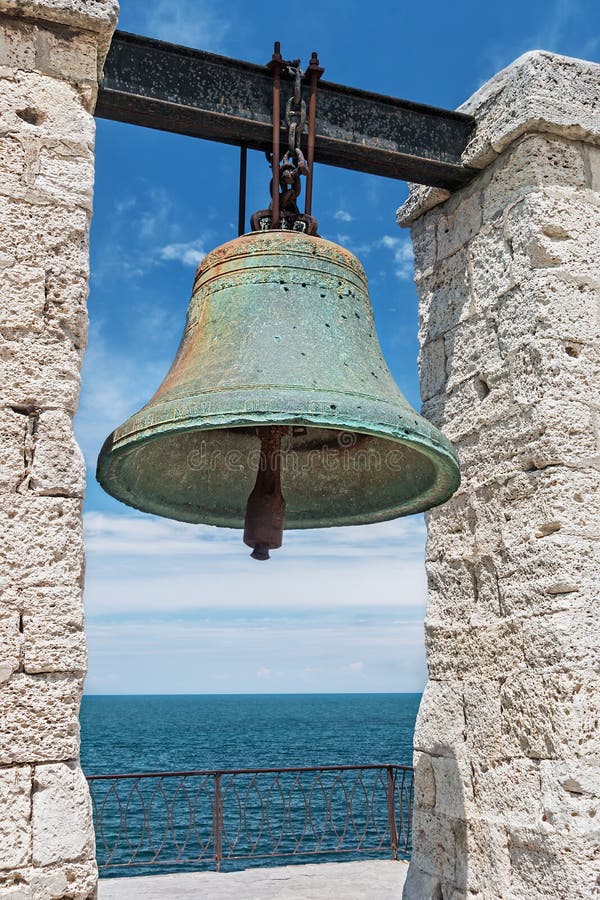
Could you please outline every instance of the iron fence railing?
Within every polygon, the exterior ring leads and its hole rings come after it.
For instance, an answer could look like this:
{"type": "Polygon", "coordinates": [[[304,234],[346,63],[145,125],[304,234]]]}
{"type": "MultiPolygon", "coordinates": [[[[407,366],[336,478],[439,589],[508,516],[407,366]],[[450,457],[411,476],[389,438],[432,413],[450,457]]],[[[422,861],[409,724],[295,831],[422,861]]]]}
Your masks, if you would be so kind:
{"type": "Polygon", "coordinates": [[[348,858],[358,854],[389,855],[396,859],[410,855],[413,788],[413,769],[398,765],[367,765],[177,772],[87,776],[93,803],[98,865],[101,871],[134,868],[157,872],[185,864],[189,869],[213,867],[220,870],[223,863],[245,860],[268,861],[279,857],[348,858]]]}

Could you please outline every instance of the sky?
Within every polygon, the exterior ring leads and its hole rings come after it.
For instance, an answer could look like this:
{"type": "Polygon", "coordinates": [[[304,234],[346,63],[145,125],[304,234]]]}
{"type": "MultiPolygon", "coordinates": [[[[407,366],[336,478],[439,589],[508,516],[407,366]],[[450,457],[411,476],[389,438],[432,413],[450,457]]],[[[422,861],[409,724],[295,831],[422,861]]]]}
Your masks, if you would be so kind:
{"type": "MultiPolygon", "coordinates": [[[[88,567],[84,599],[89,653],[88,693],[241,693],[422,691],[426,678],[423,632],[426,592],[424,561],[425,528],[422,515],[370,526],[286,533],[284,547],[266,564],[251,561],[237,531],[184,524],[134,512],[106,495],[94,481],[96,458],[106,436],[148,400],[166,373],[178,345],[196,267],[206,251],[236,236],[238,149],[227,146],[98,119],[95,206],[91,237],[90,333],[75,429],[89,469],[84,519],[88,567]]],[[[328,80],[441,107],[455,108],[498,71],[525,51],[539,48],[596,61],[600,60],[600,8],[595,0],[515,0],[485,5],[479,2],[410,4],[384,0],[372,4],[350,0],[279,6],[265,0],[122,0],[119,28],[262,64],[270,58],[274,40],[281,40],[284,57],[307,60],[316,49],[328,80]]],[[[395,225],[395,211],[408,194],[403,182],[317,165],[313,205],[321,234],[357,253],[365,267],[383,351],[395,379],[410,402],[419,409],[417,365],[417,307],[409,234],[395,225]]],[[[268,205],[268,171],[263,154],[249,153],[248,213],[268,205]]]]}

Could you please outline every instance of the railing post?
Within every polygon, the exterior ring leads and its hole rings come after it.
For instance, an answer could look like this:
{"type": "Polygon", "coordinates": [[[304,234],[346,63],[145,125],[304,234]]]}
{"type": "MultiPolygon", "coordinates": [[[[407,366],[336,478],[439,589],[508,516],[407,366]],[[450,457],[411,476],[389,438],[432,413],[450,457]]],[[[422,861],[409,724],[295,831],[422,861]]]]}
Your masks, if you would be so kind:
{"type": "Polygon", "coordinates": [[[221,773],[216,772],[215,777],[213,816],[214,854],[215,868],[217,872],[220,872],[222,855],[222,837],[223,815],[223,801],[221,781],[221,773]]]}
{"type": "Polygon", "coordinates": [[[393,860],[398,860],[398,840],[396,824],[395,805],[395,780],[392,766],[387,766],[387,793],[388,821],[392,854],[393,860]]]}

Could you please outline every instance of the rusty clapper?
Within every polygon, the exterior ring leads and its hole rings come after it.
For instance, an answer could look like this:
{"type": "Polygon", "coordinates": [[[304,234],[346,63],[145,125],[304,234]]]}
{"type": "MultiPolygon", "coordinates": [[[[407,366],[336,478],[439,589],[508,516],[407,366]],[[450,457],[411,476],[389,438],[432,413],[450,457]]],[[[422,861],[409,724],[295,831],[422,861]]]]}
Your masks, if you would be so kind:
{"type": "Polygon", "coordinates": [[[281,546],[283,529],[316,528],[381,521],[426,510],[448,499],[460,483],[456,453],[443,435],[411,408],[392,378],[378,343],[364,270],[355,255],[318,235],[310,207],[317,81],[322,71],[315,54],[311,60],[308,120],[313,136],[308,135],[306,160],[300,146],[307,111],[301,94],[302,74],[297,61],[285,63],[276,44],[272,64],[275,113],[272,196],[270,208],[252,216],[253,230],[211,251],[198,267],[181,343],[169,372],[149,403],[110,435],[99,454],[97,477],[105,491],[140,510],[184,521],[240,528],[255,560],[269,559],[269,551],[281,546]],[[282,74],[293,79],[293,95],[286,105],[288,145],[281,153],[278,117],[282,74]],[[310,187],[304,212],[298,210],[300,176],[306,171],[310,187]]]}

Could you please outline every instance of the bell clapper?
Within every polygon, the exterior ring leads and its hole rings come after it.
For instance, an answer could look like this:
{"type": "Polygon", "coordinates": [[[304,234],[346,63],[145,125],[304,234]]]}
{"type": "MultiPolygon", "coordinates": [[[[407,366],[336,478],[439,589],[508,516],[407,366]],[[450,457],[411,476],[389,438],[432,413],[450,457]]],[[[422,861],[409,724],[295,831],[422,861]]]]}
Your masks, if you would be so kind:
{"type": "Polygon", "coordinates": [[[257,429],[261,444],[260,459],[256,481],[247,503],[243,540],[247,546],[254,548],[251,557],[258,560],[269,560],[269,550],[281,548],[285,511],[285,502],[281,489],[281,440],[287,429],[277,426],[266,426],[257,429]]]}

